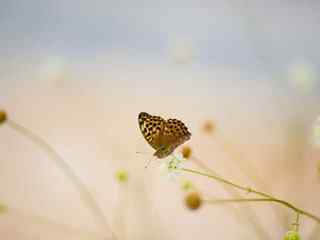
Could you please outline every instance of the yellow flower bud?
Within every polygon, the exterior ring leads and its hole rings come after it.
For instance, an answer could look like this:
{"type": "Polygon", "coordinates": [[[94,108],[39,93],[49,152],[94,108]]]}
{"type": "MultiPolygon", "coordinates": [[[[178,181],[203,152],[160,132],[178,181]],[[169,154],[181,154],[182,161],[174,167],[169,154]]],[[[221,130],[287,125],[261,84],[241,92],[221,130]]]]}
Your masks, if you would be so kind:
{"type": "Polygon", "coordinates": [[[213,121],[207,120],[203,125],[202,129],[203,129],[204,132],[208,134],[212,134],[214,131],[216,127],[213,121]]]}
{"type": "Polygon", "coordinates": [[[7,211],[7,206],[3,204],[0,204],[0,214],[6,213],[7,211]]]}
{"type": "Polygon", "coordinates": [[[185,205],[191,210],[195,210],[199,208],[202,204],[202,199],[199,193],[197,192],[192,192],[188,194],[187,195],[185,198],[185,205]]]}
{"type": "Polygon", "coordinates": [[[115,175],[118,182],[121,183],[126,183],[128,180],[128,175],[127,171],[123,170],[118,170],[115,175]]]}
{"type": "Polygon", "coordinates": [[[314,125],[313,133],[313,137],[314,145],[320,147],[320,116],[316,121],[314,125]]]}
{"type": "Polygon", "coordinates": [[[1,110],[0,111],[0,124],[4,123],[7,119],[7,115],[5,111],[1,110]]]}
{"type": "Polygon", "coordinates": [[[182,190],[187,191],[194,189],[194,187],[191,181],[187,180],[186,180],[182,182],[181,186],[182,190]]]}
{"type": "Polygon", "coordinates": [[[192,153],[192,151],[190,147],[189,146],[185,146],[183,147],[181,152],[184,158],[186,159],[190,158],[190,157],[192,153]]]}
{"type": "Polygon", "coordinates": [[[299,233],[296,231],[295,231],[291,230],[293,231],[288,231],[285,236],[284,239],[285,240],[299,240],[301,239],[299,233]]]}

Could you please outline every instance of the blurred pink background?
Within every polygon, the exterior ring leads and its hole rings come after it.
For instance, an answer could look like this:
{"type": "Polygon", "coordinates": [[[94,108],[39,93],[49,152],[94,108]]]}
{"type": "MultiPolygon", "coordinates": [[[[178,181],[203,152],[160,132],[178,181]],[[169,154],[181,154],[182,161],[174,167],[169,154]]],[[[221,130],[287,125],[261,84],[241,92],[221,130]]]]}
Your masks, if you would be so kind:
{"type": "MultiPolygon", "coordinates": [[[[314,123],[319,116],[319,54],[317,50],[320,34],[315,30],[319,25],[319,3],[315,1],[239,1],[204,1],[201,7],[198,2],[165,1],[157,6],[150,3],[141,3],[134,6],[129,2],[117,3],[113,1],[48,1],[5,2],[1,11],[0,107],[7,111],[9,117],[43,138],[60,154],[89,189],[107,218],[109,229],[97,224],[92,213],[85,207],[73,185],[42,149],[4,124],[1,128],[0,202],[8,206],[8,211],[0,216],[0,234],[2,239],[112,239],[110,231],[114,232],[119,240],[220,238],[225,239],[258,239],[255,226],[249,222],[242,209],[249,206],[257,216],[267,239],[281,239],[294,220],[294,213],[278,205],[265,203],[221,205],[204,205],[197,211],[191,212],[183,204],[184,193],[180,186],[183,179],[190,179],[204,196],[221,197],[228,196],[220,184],[199,176],[183,174],[172,182],[162,175],[155,160],[148,169],[143,168],[153,152],[141,135],[136,117],[142,111],[168,118],[182,119],[193,134],[187,145],[192,148],[194,155],[220,174],[245,186],[252,186],[275,195],[319,215],[320,154],[312,139],[314,123]],[[212,135],[205,135],[200,129],[206,120],[212,120],[216,127],[212,135]],[[125,169],[130,177],[125,185],[116,182],[115,171],[125,169]],[[230,205],[240,209],[240,215],[233,215],[230,205]],[[149,152],[137,155],[136,151],[149,152]]],[[[302,217],[300,229],[303,239],[318,239],[320,230],[313,221],[302,217]]],[[[187,162],[187,167],[200,169],[191,162],[187,162]]]]}

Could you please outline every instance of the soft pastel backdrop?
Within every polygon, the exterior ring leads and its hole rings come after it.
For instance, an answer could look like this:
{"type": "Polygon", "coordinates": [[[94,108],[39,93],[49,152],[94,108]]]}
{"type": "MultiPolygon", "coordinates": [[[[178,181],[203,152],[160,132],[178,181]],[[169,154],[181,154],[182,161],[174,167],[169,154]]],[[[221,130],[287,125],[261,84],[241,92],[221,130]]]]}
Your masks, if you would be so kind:
{"type": "MultiPolygon", "coordinates": [[[[320,53],[318,46],[320,41],[320,2],[311,0],[303,1],[252,0],[248,1],[133,1],[50,1],[15,1],[3,0],[0,9],[0,107],[6,110],[9,117],[45,139],[68,163],[85,183],[103,210],[112,229],[121,240],[164,239],[257,239],[254,227],[240,217],[236,219],[228,207],[204,205],[199,211],[191,212],[185,207],[179,181],[169,181],[161,174],[157,163],[152,163],[148,169],[144,169],[145,162],[151,157],[152,151],[140,134],[137,123],[137,113],[144,111],[167,118],[178,118],[183,120],[193,134],[189,144],[195,155],[216,171],[242,184],[256,186],[320,215],[320,196],[319,151],[312,143],[313,124],[319,115],[320,87],[319,79],[320,53]],[[218,130],[207,137],[200,128],[207,119],[213,120],[218,130]],[[114,175],[119,168],[129,172],[129,182],[125,185],[117,183],[114,175]],[[253,181],[254,176],[262,179],[264,184],[253,181]],[[137,150],[151,154],[136,154],[137,150]]],[[[27,139],[3,125],[0,129],[0,202],[9,206],[7,213],[0,215],[0,239],[101,239],[110,237],[110,230],[97,225],[91,213],[83,204],[76,189],[44,152],[27,139]]],[[[249,205],[261,221],[262,226],[272,239],[281,239],[294,219],[293,213],[281,207],[275,207],[277,214],[270,210],[274,205],[260,203],[249,205]]],[[[200,177],[185,175],[207,196],[222,197],[226,195],[221,185],[200,177]]],[[[302,239],[309,239],[314,229],[314,222],[303,218],[301,228],[302,239]]]]}

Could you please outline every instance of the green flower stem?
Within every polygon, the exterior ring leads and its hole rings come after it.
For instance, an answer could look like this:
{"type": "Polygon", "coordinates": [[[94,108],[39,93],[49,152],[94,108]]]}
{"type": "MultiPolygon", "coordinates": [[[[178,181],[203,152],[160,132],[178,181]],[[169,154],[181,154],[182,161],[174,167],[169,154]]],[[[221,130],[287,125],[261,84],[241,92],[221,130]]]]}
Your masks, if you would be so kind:
{"type": "Polygon", "coordinates": [[[294,229],[297,233],[299,231],[300,219],[300,213],[298,212],[296,212],[296,219],[294,223],[293,222],[294,229]]]}
{"type": "MultiPolygon", "coordinates": [[[[238,209],[233,206],[232,205],[232,209],[236,215],[236,219],[239,219],[243,224],[244,222],[240,219],[244,218],[253,226],[259,240],[260,239],[270,239],[269,233],[264,229],[259,219],[253,209],[248,206],[242,209],[241,210],[247,214],[243,215],[242,213],[241,218],[239,215],[241,214],[238,209]]],[[[199,159],[194,156],[193,155],[190,159],[201,168],[205,171],[206,171],[213,175],[218,176],[219,176],[215,171],[210,168],[203,162],[199,159]]],[[[235,189],[234,188],[230,188],[226,185],[222,185],[222,186],[226,192],[230,194],[233,199],[236,199],[241,197],[239,192],[235,189]]]]}
{"type": "Polygon", "coordinates": [[[109,229],[112,235],[113,239],[117,239],[115,235],[111,230],[108,223],[106,218],[104,215],[102,210],[96,202],[94,198],[86,186],[62,157],[44,140],[26,128],[15,122],[11,120],[7,120],[6,124],[12,129],[23,135],[44,150],[57,166],[68,178],[74,185],[77,190],[78,190],[84,205],[88,207],[96,218],[98,224],[99,224],[105,229],[109,229]]]}
{"type": "Polygon", "coordinates": [[[225,199],[204,199],[204,202],[211,204],[219,204],[230,203],[253,202],[268,202],[273,201],[268,198],[229,198],[225,199]]]}
{"type": "Polygon", "coordinates": [[[264,198],[254,199],[235,199],[237,203],[238,202],[246,202],[250,201],[253,202],[263,201],[272,202],[276,202],[291,209],[297,213],[298,214],[303,215],[312,219],[318,223],[320,224],[320,218],[317,216],[304,210],[299,208],[288,202],[287,201],[276,198],[269,194],[262,192],[256,190],[249,187],[245,187],[225,179],[224,178],[209,174],[194,170],[185,168],[182,168],[181,171],[187,172],[207,177],[215,180],[222,183],[247,192],[248,193],[253,193],[259,196],[263,197],[264,198]]]}

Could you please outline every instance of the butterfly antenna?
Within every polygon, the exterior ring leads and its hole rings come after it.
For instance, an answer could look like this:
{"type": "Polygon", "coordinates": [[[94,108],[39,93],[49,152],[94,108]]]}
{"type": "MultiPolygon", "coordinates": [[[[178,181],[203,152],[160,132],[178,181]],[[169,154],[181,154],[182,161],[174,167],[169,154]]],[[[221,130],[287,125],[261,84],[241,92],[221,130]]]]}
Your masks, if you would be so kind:
{"type": "Polygon", "coordinates": [[[136,151],[137,154],[152,154],[148,152],[144,152],[136,151]]]}
{"type": "MultiPolygon", "coordinates": [[[[150,160],[148,160],[145,166],[145,169],[148,168],[148,167],[150,164],[152,160],[151,158],[150,160]]],[[[144,152],[136,151],[137,154],[152,154],[149,152],[144,152]]]]}

